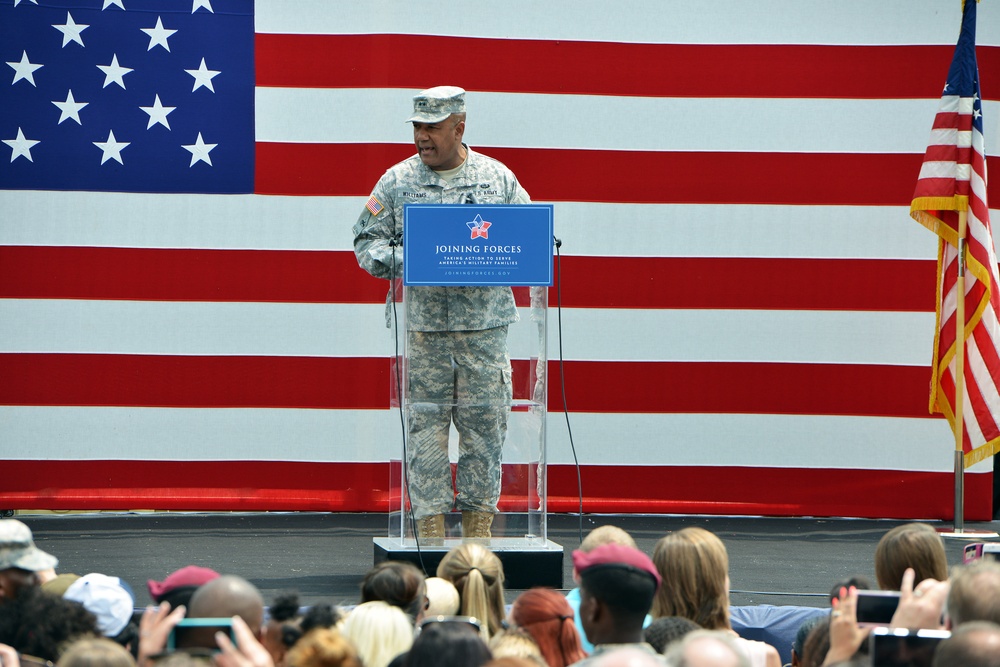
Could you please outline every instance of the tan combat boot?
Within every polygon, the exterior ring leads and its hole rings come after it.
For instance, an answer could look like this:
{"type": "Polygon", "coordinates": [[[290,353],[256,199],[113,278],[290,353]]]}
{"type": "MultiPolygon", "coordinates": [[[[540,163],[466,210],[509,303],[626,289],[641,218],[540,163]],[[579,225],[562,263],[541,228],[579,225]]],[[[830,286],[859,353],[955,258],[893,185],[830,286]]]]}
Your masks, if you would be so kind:
{"type": "Polygon", "coordinates": [[[444,522],[444,514],[436,514],[416,520],[417,537],[423,540],[435,540],[439,543],[445,537],[444,522]]]}
{"type": "Polygon", "coordinates": [[[464,539],[491,539],[491,526],[494,518],[494,514],[486,512],[466,511],[462,511],[462,526],[464,539]]]}

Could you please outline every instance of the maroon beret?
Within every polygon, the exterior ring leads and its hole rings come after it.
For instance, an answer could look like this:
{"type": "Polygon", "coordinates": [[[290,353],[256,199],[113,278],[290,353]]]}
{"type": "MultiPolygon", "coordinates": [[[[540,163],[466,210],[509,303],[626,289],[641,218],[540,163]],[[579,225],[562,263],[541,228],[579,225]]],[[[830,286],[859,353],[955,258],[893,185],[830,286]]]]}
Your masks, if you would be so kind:
{"type": "Polygon", "coordinates": [[[219,573],[211,569],[193,565],[189,565],[170,574],[161,582],[148,579],[147,586],[151,596],[156,599],[178,588],[185,587],[197,587],[219,577],[219,573]]]}
{"type": "Polygon", "coordinates": [[[578,573],[583,574],[589,569],[600,566],[617,567],[641,571],[652,576],[656,583],[657,587],[661,584],[661,576],[651,559],[643,552],[631,547],[618,544],[604,544],[588,552],[576,550],[572,553],[573,563],[578,573]]]}

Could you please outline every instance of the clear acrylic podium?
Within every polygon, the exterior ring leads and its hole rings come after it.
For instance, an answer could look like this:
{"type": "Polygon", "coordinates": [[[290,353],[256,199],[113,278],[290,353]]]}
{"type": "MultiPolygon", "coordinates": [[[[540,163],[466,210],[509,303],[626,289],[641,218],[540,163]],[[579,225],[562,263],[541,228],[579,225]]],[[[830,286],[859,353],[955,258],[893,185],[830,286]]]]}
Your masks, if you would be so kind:
{"type": "MultiPolygon", "coordinates": [[[[468,539],[486,545],[499,556],[504,565],[507,588],[518,589],[540,586],[562,587],[563,547],[548,540],[546,494],[547,335],[548,289],[544,286],[404,286],[398,278],[394,286],[394,334],[400,355],[395,358],[390,375],[392,406],[400,410],[401,429],[405,434],[395,455],[390,460],[390,509],[387,537],[374,539],[375,563],[385,560],[406,560],[427,568],[431,577],[446,552],[468,539]],[[406,322],[419,322],[417,307],[430,291],[455,290],[474,299],[484,289],[513,296],[518,319],[507,326],[506,348],[511,363],[511,399],[478,399],[465,395],[453,395],[446,399],[421,396],[410,381],[412,342],[406,322]],[[445,513],[444,538],[421,537],[414,511],[413,484],[409,468],[416,451],[409,433],[421,414],[433,413],[438,418],[465,409],[506,419],[506,433],[502,444],[500,470],[500,493],[488,538],[463,536],[462,515],[457,502],[445,513]]],[[[459,448],[460,436],[453,419],[448,430],[448,459],[451,471],[449,487],[454,495],[461,491],[459,467],[473,459],[460,460],[459,448]]]]}

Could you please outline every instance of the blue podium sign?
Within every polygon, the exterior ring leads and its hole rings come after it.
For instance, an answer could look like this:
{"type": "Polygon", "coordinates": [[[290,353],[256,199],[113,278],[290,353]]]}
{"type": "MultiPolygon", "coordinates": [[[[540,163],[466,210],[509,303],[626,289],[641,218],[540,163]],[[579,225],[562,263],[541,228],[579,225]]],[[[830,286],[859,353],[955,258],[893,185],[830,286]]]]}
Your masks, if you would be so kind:
{"type": "Polygon", "coordinates": [[[404,206],[403,275],[404,286],[549,286],[553,284],[553,206],[532,204],[516,205],[489,205],[459,204],[451,205],[413,204],[404,206]]]}

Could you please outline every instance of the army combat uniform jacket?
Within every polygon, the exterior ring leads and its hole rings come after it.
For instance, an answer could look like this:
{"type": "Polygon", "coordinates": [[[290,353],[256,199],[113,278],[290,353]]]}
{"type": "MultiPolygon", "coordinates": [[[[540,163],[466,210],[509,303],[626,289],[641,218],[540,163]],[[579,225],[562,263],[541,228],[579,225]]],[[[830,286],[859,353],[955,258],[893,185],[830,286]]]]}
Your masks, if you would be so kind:
{"type": "MultiPolygon", "coordinates": [[[[531,200],[511,171],[498,161],[467,148],[467,156],[463,169],[448,183],[415,155],[393,166],[378,181],[365,208],[354,227],[354,248],[360,266],[376,278],[388,279],[402,277],[403,255],[400,241],[403,237],[403,208],[405,204],[528,204],[531,200]]],[[[408,314],[407,329],[411,331],[478,331],[507,325],[519,319],[510,287],[489,286],[449,287],[413,286],[408,288],[408,314]]],[[[387,303],[386,321],[390,324],[392,303],[387,303]]]]}

